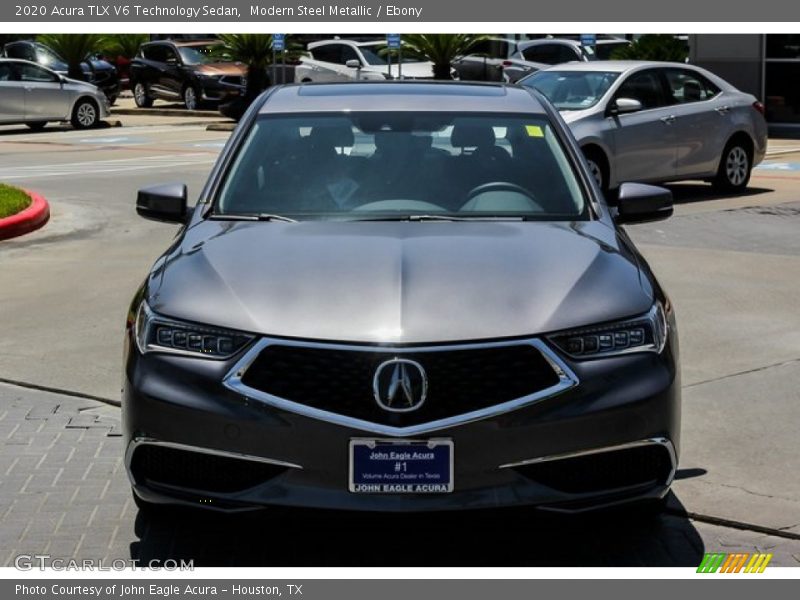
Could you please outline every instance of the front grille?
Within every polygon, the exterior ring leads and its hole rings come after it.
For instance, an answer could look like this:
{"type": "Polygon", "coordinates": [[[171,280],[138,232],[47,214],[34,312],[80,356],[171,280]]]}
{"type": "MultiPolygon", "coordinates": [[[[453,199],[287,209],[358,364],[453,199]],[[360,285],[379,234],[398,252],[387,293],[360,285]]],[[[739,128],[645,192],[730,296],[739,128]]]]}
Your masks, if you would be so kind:
{"type": "Polygon", "coordinates": [[[526,344],[467,349],[397,352],[389,348],[377,348],[369,350],[290,346],[275,344],[264,348],[247,370],[242,379],[243,385],[279,398],[322,410],[383,425],[405,427],[463,414],[527,396],[556,385],[560,382],[558,375],[536,347],[526,344]],[[427,401],[416,411],[401,413],[388,412],[376,403],[373,390],[373,379],[380,364],[397,357],[414,361],[424,368],[428,381],[427,401]]]}
{"type": "Polygon", "coordinates": [[[260,462],[196,452],[158,445],[145,444],[135,450],[131,463],[131,472],[135,481],[141,484],[159,484],[213,493],[231,493],[247,489],[265,482],[285,472],[287,467],[260,462]]]}
{"type": "Polygon", "coordinates": [[[220,78],[220,82],[231,85],[240,86],[244,86],[244,78],[241,76],[237,76],[225,75],[220,78]]]}
{"type": "Polygon", "coordinates": [[[578,494],[587,493],[594,493],[628,487],[662,484],[666,484],[672,469],[672,461],[668,450],[660,444],[650,444],[628,448],[531,464],[517,467],[513,469],[527,478],[562,492],[578,494]]]}

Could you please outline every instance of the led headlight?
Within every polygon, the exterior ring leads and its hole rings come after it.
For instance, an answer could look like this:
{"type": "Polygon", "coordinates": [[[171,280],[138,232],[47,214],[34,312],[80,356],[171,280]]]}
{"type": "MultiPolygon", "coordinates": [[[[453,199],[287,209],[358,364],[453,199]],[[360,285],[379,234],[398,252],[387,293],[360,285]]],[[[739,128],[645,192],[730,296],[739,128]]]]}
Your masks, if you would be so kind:
{"type": "Polygon", "coordinates": [[[550,341],[565,353],[579,359],[611,356],[635,352],[650,352],[661,353],[667,340],[667,324],[665,310],[660,302],[656,302],[649,312],[639,317],[602,325],[588,327],[562,332],[549,337],[550,341]]]}
{"type": "Polygon", "coordinates": [[[141,353],[158,351],[219,359],[225,359],[234,355],[252,340],[253,336],[212,327],[183,322],[159,316],[152,311],[144,300],[139,307],[134,327],[135,340],[141,353]]]}

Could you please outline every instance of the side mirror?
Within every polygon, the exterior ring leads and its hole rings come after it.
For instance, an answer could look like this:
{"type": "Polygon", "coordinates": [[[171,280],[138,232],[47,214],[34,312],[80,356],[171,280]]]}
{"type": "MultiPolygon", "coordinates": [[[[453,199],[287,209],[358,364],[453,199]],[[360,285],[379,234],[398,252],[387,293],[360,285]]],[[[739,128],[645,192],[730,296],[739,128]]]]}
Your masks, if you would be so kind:
{"type": "Polygon", "coordinates": [[[609,114],[612,115],[624,114],[636,112],[643,110],[643,106],[640,101],[632,98],[617,98],[616,100],[612,100],[608,110],[609,114]]]}
{"type": "Polygon", "coordinates": [[[149,187],[138,191],[136,206],[137,214],[145,219],[171,223],[185,223],[189,214],[187,207],[187,186],[182,183],[173,183],[149,187]]]}
{"type": "Polygon", "coordinates": [[[673,199],[671,191],[662,187],[637,183],[623,183],[619,189],[617,211],[615,221],[620,224],[631,223],[641,223],[662,220],[670,217],[673,213],[673,199]]]}
{"type": "Polygon", "coordinates": [[[346,61],[345,66],[349,68],[358,69],[360,69],[362,65],[361,64],[360,60],[356,59],[351,59],[346,61]]]}

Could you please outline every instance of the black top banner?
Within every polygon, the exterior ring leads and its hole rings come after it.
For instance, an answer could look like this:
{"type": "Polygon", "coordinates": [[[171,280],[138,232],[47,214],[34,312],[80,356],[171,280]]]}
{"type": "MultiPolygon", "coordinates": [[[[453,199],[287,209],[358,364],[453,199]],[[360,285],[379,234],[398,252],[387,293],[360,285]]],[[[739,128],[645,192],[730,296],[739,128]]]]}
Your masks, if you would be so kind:
{"type": "Polygon", "coordinates": [[[573,0],[569,2],[521,2],[517,0],[400,0],[390,1],[362,0],[357,2],[308,0],[290,1],[219,0],[187,2],[179,0],[136,0],[89,3],[84,0],[33,0],[29,3],[13,2],[0,4],[0,23],[7,25],[16,22],[187,22],[358,22],[704,22],[800,22],[800,3],[783,0],[761,0],[756,9],[752,3],[744,0],[675,0],[664,2],[633,0],[573,0]]]}

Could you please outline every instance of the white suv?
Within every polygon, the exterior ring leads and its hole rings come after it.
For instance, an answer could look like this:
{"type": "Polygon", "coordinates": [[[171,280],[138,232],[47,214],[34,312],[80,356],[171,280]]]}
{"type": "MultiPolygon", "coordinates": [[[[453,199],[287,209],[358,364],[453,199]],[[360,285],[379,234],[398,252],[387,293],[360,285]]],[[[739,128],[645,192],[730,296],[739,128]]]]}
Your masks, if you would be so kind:
{"type": "Polygon", "coordinates": [[[392,61],[391,72],[386,58],[378,52],[387,45],[382,41],[361,42],[335,39],[309,43],[308,48],[309,56],[302,58],[295,71],[295,83],[316,82],[339,82],[357,80],[373,80],[396,79],[401,74],[404,79],[424,79],[433,77],[433,63],[419,61],[413,58],[403,57],[402,72],[396,63],[396,59],[392,61]]]}

